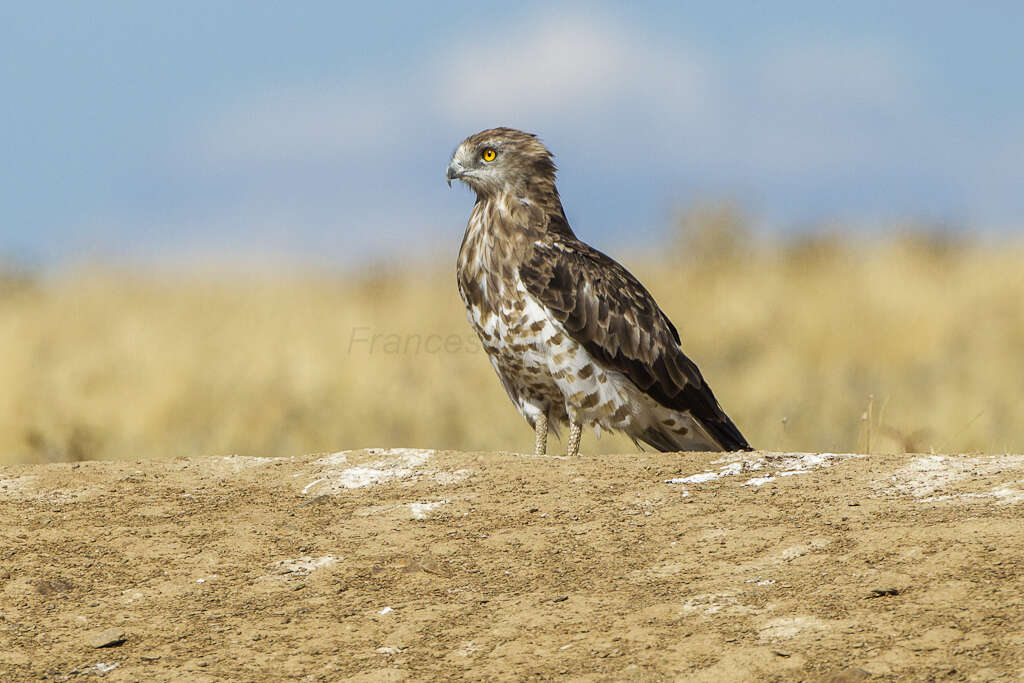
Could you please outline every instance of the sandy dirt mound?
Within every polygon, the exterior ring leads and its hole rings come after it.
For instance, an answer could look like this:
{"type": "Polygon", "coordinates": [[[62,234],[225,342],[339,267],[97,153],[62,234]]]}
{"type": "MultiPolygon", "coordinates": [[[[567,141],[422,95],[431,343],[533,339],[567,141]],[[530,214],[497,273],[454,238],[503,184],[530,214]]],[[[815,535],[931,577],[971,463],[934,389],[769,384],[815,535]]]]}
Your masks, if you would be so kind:
{"type": "Polygon", "coordinates": [[[1024,675],[1024,456],[864,456],[817,454],[674,455],[652,454],[566,458],[401,449],[373,449],[284,459],[228,457],[140,463],[87,463],[0,467],[0,680],[64,680],[101,676],[111,680],[425,680],[454,677],[519,680],[571,677],[577,680],[1017,680],[1024,675]]]}

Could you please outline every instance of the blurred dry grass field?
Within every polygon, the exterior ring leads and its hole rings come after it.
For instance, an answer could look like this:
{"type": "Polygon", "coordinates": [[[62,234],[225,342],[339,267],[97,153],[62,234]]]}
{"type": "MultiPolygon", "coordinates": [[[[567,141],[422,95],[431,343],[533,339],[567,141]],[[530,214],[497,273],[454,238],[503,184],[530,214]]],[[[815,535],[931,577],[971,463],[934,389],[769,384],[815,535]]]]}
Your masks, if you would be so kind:
{"type": "MultiPolygon", "coordinates": [[[[533,435],[506,398],[467,323],[449,264],[373,275],[150,276],[95,268],[40,278],[8,276],[0,285],[0,461],[160,458],[206,454],[277,456],[374,446],[530,451],[533,435]]],[[[685,242],[657,257],[621,259],[644,281],[680,330],[685,351],[696,360],[729,413],[757,448],[812,451],[1024,451],[1024,244],[963,244],[931,238],[897,238],[859,243],[827,238],[752,247],[733,230],[704,229],[688,231],[685,242]]],[[[627,439],[585,435],[584,452],[625,452],[634,448],[627,439]]]]}

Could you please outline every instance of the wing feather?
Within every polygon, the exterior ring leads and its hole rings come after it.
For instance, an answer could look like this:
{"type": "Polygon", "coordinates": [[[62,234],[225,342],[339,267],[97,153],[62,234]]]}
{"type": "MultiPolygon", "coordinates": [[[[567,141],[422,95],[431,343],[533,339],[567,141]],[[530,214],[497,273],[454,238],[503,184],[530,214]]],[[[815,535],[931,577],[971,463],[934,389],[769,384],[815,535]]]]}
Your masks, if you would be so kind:
{"type": "MultiPolygon", "coordinates": [[[[723,410],[697,367],[682,351],[677,330],[641,283],[615,260],[570,236],[559,236],[536,241],[520,266],[519,275],[526,289],[561,323],[568,334],[604,366],[622,373],[641,390],[663,406],[692,415],[721,447],[727,450],[749,450],[749,444],[723,410]]],[[[653,447],[663,450],[678,450],[670,435],[652,431],[638,436],[653,447]]]]}

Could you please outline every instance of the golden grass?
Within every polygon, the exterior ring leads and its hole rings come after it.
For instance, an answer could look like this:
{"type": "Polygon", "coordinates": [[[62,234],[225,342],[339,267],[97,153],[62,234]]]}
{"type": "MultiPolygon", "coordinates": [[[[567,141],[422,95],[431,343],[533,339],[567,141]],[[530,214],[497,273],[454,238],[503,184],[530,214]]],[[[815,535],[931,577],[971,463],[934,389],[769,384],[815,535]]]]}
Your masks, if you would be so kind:
{"type": "MultiPolygon", "coordinates": [[[[280,456],[374,445],[531,451],[532,433],[508,401],[467,324],[450,265],[374,276],[149,276],[94,270],[25,282],[0,283],[0,462],[103,458],[136,459],[205,454],[280,456]]],[[[755,447],[782,450],[855,450],[1024,451],[1024,248],[1020,244],[960,245],[908,238],[860,245],[825,239],[780,247],[691,242],[667,257],[623,260],[648,286],[680,330],[685,350],[697,361],[725,407],[755,447]]],[[[630,451],[634,446],[622,437],[597,439],[587,433],[583,452],[630,451]]]]}

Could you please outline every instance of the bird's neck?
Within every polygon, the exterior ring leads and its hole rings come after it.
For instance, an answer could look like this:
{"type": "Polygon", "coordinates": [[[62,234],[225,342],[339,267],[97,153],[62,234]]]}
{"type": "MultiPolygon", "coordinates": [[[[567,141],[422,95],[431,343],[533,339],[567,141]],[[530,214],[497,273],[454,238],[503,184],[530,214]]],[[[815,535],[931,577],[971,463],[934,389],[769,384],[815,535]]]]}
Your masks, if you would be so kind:
{"type": "MultiPolygon", "coordinates": [[[[480,228],[485,231],[496,230],[514,231],[534,240],[548,233],[565,237],[575,237],[567,220],[555,183],[545,179],[524,187],[507,186],[500,191],[491,193],[478,193],[472,217],[479,217],[480,228]]],[[[470,228],[474,224],[471,217],[470,228]]]]}

